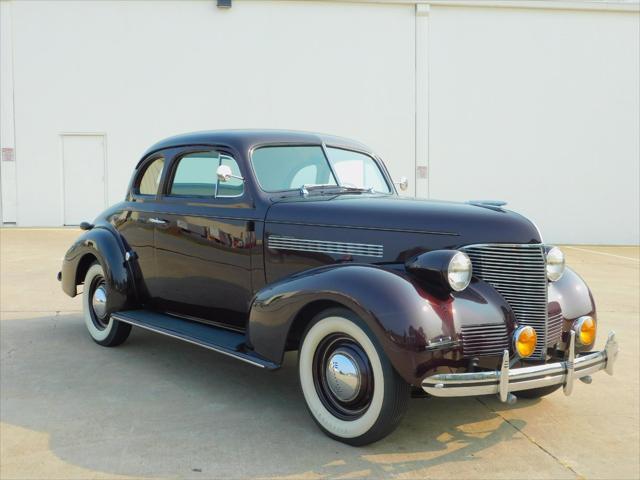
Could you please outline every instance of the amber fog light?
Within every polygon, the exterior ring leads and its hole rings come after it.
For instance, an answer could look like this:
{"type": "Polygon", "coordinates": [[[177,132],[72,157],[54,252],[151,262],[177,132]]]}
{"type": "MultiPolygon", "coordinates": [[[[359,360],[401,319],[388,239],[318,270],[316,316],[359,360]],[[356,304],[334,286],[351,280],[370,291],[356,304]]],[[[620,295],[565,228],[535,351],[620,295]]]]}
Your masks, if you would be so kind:
{"type": "Polygon", "coordinates": [[[514,334],[514,347],[519,356],[523,358],[531,356],[535,350],[537,339],[537,335],[534,329],[529,326],[524,326],[517,329],[514,334]]]}
{"type": "Polygon", "coordinates": [[[573,329],[576,334],[576,339],[580,345],[586,346],[593,344],[595,340],[597,327],[596,326],[596,321],[590,316],[584,316],[579,318],[574,322],[573,329]]]}

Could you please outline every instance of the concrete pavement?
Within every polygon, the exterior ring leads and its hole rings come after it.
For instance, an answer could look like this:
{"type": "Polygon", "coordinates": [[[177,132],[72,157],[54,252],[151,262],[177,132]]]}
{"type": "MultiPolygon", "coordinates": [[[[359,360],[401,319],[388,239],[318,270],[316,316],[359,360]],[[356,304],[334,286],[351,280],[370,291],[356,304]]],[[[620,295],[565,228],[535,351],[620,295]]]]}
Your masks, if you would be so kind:
{"type": "Polygon", "coordinates": [[[599,308],[599,348],[611,328],[617,332],[621,350],[614,378],[599,372],[590,386],[578,382],[571,398],[557,392],[541,400],[519,400],[515,406],[505,406],[491,396],[474,399],[413,399],[403,423],[389,438],[364,448],[349,447],[323,436],[307,413],[296,380],[295,355],[289,355],[283,369],[271,374],[221,355],[135,328],[127,343],[112,349],[98,347],[88,336],[81,317],[80,299],[66,298],[55,278],[63,253],[79,232],[71,229],[1,229],[0,234],[0,353],[0,478],[309,478],[639,478],[640,419],[639,390],[639,316],[640,264],[638,247],[565,246],[569,264],[589,282],[599,308]]]}

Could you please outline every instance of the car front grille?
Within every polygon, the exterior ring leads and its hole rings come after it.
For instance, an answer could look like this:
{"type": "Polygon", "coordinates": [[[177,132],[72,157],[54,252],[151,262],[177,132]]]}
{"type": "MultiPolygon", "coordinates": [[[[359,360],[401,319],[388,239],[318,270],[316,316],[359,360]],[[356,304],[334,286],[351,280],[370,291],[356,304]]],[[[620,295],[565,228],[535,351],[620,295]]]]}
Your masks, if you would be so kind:
{"type": "Polygon", "coordinates": [[[464,326],[461,329],[461,337],[464,357],[502,355],[503,351],[509,348],[509,337],[506,325],[503,323],[498,324],[491,324],[464,326]]]}
{"type": "MultiPolygon", "coordinates": [[[[473,275],[485,281],[491,285],[502,295],[512,308],[519,326],[530,326],[534,328],[537,334],[537,341],[535,351],[531,358],[544,358],[546,354],[548,331],[547,292],[547,284],[544,253],[542,245],[511,245],[492,244],[488,245],[472,245],[463,249],[469,256],[472,262],[473,270],[473,275]]],[[[554,329],[553,334],[558,335],[554,329]]]]}
{"type": "Polygon", "coordinates": [[[547,346],[553,346],[560,342],[562,338],[562,330],[563,318],[562,313],[557,313],[552,315],[550,314],[548,319],[547,336],[547,346]]]}

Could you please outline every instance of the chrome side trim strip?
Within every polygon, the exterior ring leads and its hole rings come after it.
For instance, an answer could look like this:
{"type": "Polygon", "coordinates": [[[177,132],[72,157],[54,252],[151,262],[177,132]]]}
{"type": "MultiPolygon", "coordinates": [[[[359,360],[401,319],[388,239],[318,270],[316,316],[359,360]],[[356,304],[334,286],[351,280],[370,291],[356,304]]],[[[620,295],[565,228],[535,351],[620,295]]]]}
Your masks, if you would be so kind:
{"type": "Polygon", "coordinates": [[[268,237],[268,248],[275,250],[286,250],[334,254],[347,255],[364,256],[382,258],[384,253],[384,249],[382,245],[341,242],[327,241],[297,238],[273,235],[268,237]]]}

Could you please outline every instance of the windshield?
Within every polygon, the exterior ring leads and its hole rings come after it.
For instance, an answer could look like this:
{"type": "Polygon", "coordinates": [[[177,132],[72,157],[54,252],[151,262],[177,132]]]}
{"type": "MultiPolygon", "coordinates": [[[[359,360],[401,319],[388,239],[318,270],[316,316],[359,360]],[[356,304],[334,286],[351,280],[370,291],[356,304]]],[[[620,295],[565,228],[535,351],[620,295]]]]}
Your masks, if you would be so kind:
{"type": "Polygon", "coordinates": [[[327,147],[328,160],[321,146],[270,146],[256,149],[253,153],[252,158],[253,168],[262,189],[268,192],[295,190],[319,185],[338,188],[342,187],[369,190],[382,193],[392,193],[377,163],[370,156],[357,152],[331,147],[327,147]]]}

